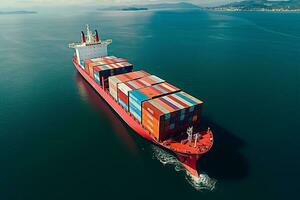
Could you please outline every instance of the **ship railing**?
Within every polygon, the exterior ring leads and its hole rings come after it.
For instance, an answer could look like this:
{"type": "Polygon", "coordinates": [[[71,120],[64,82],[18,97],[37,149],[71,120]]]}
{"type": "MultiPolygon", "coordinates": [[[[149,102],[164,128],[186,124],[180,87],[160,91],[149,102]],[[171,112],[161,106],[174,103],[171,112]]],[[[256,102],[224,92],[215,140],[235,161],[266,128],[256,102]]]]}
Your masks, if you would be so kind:
{"type": "Polygon", "coordinates": [[[69,45],[69,48],[75,48],[79,46],[83,46],[83,44],[78,42],[74,43],[70,43],[69,45]]]}
{"type": "Polygon", "coordinates": [[[75,48],[83,46],[89,46],[96,45],[107,46],[112,43],[112,40],[110,39],[105,39],[107,40],[96,42],[90,43],[86,43],[84,44],[81,42],[70,43],[69,46],[69,48],[75,48]]]}

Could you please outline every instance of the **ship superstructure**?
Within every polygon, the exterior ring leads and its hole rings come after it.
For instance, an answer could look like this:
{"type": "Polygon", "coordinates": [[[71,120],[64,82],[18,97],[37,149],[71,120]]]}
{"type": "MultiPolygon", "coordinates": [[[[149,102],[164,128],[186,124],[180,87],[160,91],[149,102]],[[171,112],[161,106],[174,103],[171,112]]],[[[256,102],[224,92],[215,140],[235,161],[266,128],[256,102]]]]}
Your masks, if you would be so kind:
{"type": "Polygon", "coordinates": [[[70,45],[68,46],[75,49],[76,56],[77,58],[77,62],[83,65],[86,59],[103,57],[108,55],[108,53],[107,46],[112,43],[112,39],[107,39],[102,41],[98,34],[98,31],[96,30],[95,29],[94,34],[90,29],[89,25],[86,25],[86,35],[82,30],[81,33],[81,42],[68,44],[70,45]]]}

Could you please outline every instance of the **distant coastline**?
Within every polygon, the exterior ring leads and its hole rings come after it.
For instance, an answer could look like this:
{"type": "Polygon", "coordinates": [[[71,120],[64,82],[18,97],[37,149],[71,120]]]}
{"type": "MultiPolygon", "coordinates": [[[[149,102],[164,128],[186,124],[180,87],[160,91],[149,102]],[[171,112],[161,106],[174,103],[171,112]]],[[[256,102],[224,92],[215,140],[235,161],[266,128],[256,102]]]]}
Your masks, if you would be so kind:
{"type": "Polygon", "coordinates": [[[126,11],[137,11],[148,10],[148,8],[144,7],[129,7],[127,8],[123,8],[119,10],[126,11]]]}
{"type": "Polygon", "coordinates": [[[21,14],[19,15],[26,14],[37,14],[37,12],[35,11],[27,11],[21,10],[19,11],[0,11],[0,15],[18,15],[21,14]]]}
{"type": "Polygon", "coordinates": [[[224,12],[283,12],[281,13],[288,12],[300,12],[300,9],[247,9],[231,8],[210,8],[206,9],[209,11],[224,12]]]}
{"type": "Polygon", "coordinates": [[[253,12],[300,12],[300,1],[298,0],[287,0],[289,1],[283,0],[254,0],[243,0],[245,1],[241,1],[227,4],[215,7],[207,8],[207,10],[216,11],[240,12],[248,12],[246,11],[253,12]]]}
{"type": "Polygon", "coordinates": [[[113,6],[104,8],[100,8],[96,10],[105,11],[142,11],[149,10],[168,9],[202,9],[198,6],[190,3],[179,2],[181,3],[165,3],[153,4],[137,5],[125,6],[127,5],[113,6]]]}

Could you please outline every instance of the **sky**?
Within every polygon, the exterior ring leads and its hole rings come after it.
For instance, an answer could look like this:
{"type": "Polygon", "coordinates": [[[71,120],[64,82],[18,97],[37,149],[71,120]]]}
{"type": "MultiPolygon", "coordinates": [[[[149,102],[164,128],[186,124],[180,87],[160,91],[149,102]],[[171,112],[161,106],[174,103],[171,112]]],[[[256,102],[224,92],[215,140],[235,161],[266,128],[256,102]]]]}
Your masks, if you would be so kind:
{"type": "Polygon", "coordinates": [[[93,5],[110,5],[108,6],[115,5],[123,5],[136,4],[155,3],[159,3],[180,2],[188,2],[203,6],[214,5],[232,2],[236,1],[240,1],[238,0],[0,0],[1,1],[0,5],[0,9],[3,8],[32,8],[37,7],[58,6],[66,6],[93,5]]]}

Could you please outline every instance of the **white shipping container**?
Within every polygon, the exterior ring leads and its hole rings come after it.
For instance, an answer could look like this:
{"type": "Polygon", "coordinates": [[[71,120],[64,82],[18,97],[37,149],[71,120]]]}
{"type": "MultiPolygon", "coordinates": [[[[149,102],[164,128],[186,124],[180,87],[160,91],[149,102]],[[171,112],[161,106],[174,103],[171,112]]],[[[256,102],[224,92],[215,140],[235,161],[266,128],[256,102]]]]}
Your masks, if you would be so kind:
{"type": "Polygon", "coordinates": [[[119,85],[118,83],[118,89],[119,89],[127,96],[128,96],[128,92],[132,90],[132,89],[125,84],[124,83],[120,83],[119,85]]]}
{"type": "MultiPolygon", "coordinates": [[[[149,74],[147,72],[143,71],[134,71],[136,72],[125,73],[129,75],[130,75],[134,74],[132,78],[122,77],[123,80],[118,79],[118,76],[122,76],[123,75],[111,76],[108,78],[109,84],[109,91],[113,97],[117,100],[117,95],[111,91],[114,89],[117,90],[118,86],[119,83],[126,82],[132,80],[133,80],[147,76],[149,76],[149,74]]],[[[127,62],[124,63],[127,65],[132,65],[127,62]]],[[[124,64],[122,65],[125,66],[124,64]]]]}

